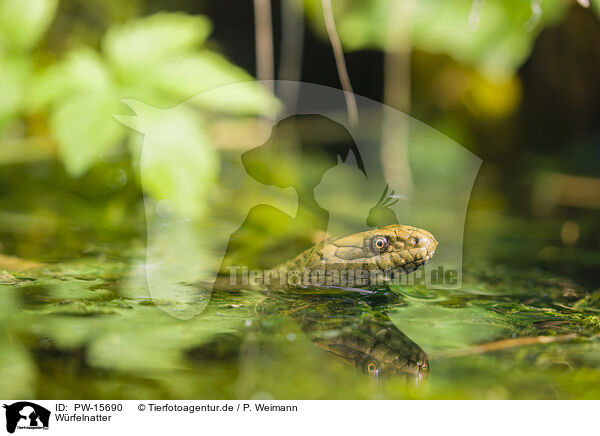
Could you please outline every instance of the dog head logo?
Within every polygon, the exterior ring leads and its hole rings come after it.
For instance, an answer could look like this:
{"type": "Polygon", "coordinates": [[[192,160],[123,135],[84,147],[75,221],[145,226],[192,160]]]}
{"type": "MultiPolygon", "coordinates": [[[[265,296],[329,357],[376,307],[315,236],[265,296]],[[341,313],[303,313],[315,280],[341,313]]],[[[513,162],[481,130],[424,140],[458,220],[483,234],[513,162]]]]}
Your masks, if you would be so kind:
{"type": "Polygon", "coordinates": [[[45,408],[34,403],[23,401],[4,406],[6,415],[6,428],[9,433],[14,433],[16,429],[48,429],[51,412],[45,408]]]}
{"type": "MultiPolygon", "coordinates": [[[[144,136],[137,139],[142,187],[149,195],[144,198],[147,221],[147,244],[143,283],[159,308],[180,319],[191,318],[205,309],[219,274],[227,274],[226,265],[262,268],[276,266],[268,261],[289,258],[280,246],[297,254],[305,248],[294,246],[308,235],[313,242],[396,223],[406,224],[429,230],[441,242],[435,257],[422,271],[427,288],[459,288],[462,280],[462,243],[466,212],[471,190],[481,163],[479,158],[436,130],[401,112],[364,97],[356,96],[359,118],[358,123],[350,123],[345,111],[344,91],[313,84],[278,81],[275,87],[282,96],[292,87],[298,95],[298,105],[274,105],[272,113],[240,113],[235,125],[229,115],[206,110],[206,101],[224,102],[242,94],[247,82],[228,85],[205,92],[169,109],[154,108],[134,100],[125,101],[135,114],[115,117],[144,136]],[[158,169],[170,166],[165,179],[154,177],[158,169]],[[266,232],[267,223],[276,223],[276,229],[266,232]],[[206,130],[202,136],[196,131],[201,127],[206,130]],[[164,191],[164,185],[179,188],[164,191]]],[[[275,83],[261,83],[272,89],[275,83]]]]}

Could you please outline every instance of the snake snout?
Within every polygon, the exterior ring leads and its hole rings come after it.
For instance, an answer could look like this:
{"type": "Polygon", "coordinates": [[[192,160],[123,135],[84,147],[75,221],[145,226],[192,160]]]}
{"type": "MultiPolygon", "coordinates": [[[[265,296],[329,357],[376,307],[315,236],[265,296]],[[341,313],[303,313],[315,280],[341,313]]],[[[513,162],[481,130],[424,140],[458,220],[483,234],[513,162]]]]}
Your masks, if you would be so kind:
{"type": "Polygon", "coordinates": [[[426,237],[421,237],[423,238],[419,238],[417,245],[416,244],[417,248],[427,248],[431,242],[431,240],[430,239],[426,237]]]}
{"type": "Polygon", "coordinates": [[[425,249],[429,255],[433,255],[437,247],[438,242],[432,234],[424,230],[420,230],[414,235],[417,241],[415,247],[419,249],[425,249]]]}

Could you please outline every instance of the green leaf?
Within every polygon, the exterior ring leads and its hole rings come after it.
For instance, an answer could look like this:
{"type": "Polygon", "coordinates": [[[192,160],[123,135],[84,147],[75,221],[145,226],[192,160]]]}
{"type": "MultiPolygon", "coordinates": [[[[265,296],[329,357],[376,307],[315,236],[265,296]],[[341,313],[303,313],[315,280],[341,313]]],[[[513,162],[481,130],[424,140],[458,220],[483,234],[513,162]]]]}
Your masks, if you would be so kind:
{"type": "Polygon", "coordinates": [[[2,377],[0,377],[0,391],[4,398],[31,398],[35,396],[33,387],[36,374],[36,368],[27,349],[19,344],[13,344],[2,342],[0,345],[0,367],[2,371],[2,377]]]}
{"type": "Polygon", "coordinates": [[[166,318],[166,321],[157,322],[155,313],[150,313],[146,316],[133,318],[137,321],[137,327],[129,329],[115,329],[100,336],[90,344],[88,359],[91,366],[102,367],[124,371],[130,371],[155,374],[159,371],[178,369],[185,366],[184,355],[185,350],[209,341],[219,334],[228,333],[234,333],[241,328],[243,318],[232,316],[219,316],[212,313],[185,323],[179,322],[172,318],[166,318]]]}
{"type": "Polygon", "coordinates": [[[190,103],[202,108],[217,112],[221,112],[238,115],[252,115],[259,114],[271,117],[275,115],[281,107],[279,102],[272,93],[265,88],[260,82],[252,81],[241,82],[217,88],[200,94],[196,97],[190,100],[190,103]]]}
{"type": "Polygon", "coordinates": [[[179,99],[177,103],[193,97],[193,103],[204,108],[230,113],[243,114],[270,114],[277,103],[275,97],[265,88],[253,80],[253,77],[242,69],[234,65],[218,54],[207,51],[203,51],[193,55],[180,56],[163,63],[150,73],[147,79],[149,85],[179,99]],[[234,83],[238,84],[230,87],[223,87],[234,83]]]}
{"type": "Polygon", "coordinates": [[[132,107],[137,114],[137,117],[116,117],[122,122],[144,133],[143,147],[140,166],[142,187],[144,191],[150,195],[158,202],[169,205],[178,216],[189,218],[201,217],[205,212],[206,198],[214,186],[218,173],[218,157],[204,128],[201,117],[187,105],[181,105],[171,109],[164,110],[156,109],[138,102],[129,100],[125,102],[132,107]]]}
{"type": "Polygon", "coordinates": [[[70,175],[79,176],[86,172],[98,160],[98,155],[117,145],[124,136],[125,129],[113,119],[112,114],[117,111],[119,98],[101,57],[91,49],[79,48],[70,53],[65,60],[44,72],[36,81],[29,96],[30,107],[35,110],[50,105],[52,109],[50,116],[50,127],[58,143],[59,155],[70,175]]]}
{"type": "Polygon", "coordinates": [[[432,304],[423,303],[409,306],[389,313],[390,318],[398,328],[421,346],[426,351],[441,350],[464,347],[497,338],[506,332],[506,327],[500,324],[487,310],[475,307],[455,308],[440,307],[432,304]]]}
{"type": "Polygon", "coordinates": [[[57,4],[57,0],[0,0],[0,47],[16,50],[25,50],[30,48],[36,44],[48,27],[54,16],[57,4]]]}
{"type": "Polygon", "coordinates": [[[97,90],[103,92],[111,92],[112,85],[109,71],[105,67],[104,62],[98,53],[88,48],[79,48],[69,53],[65,59],[51,67],[37,77],[32,86],[32,91],[28,97],[29,103],[34,110],[53,103],[60,104],[60,100],[82,92],[88,92],[88,90],[97,90]]]}
{"type": "Polygon", "coordinates": [[[452,2],[437,0],[430,0],[418,3],[414,19],[414,45],[422,50],[448,54],[456,60],[473,66],[481,71],[490,75],[506,75],[514,73],[530,53],[536,36],[543,27],[556,21],[565,11],[565,3],[554,1],[541,3],[542,13],[537,22],[533,17],[530,2],[518,2],[508,0],[484,2],[479,21],[475,29],[468,26],[468,20],[473,4],[472,0],[464,0],[452,2]],[[435,19],[435,25],[431,24],[435,19]]]}
{"type": "Polygon", "coordinates": [[[118,144],[125,134],[124,128],[111,116],[118,110],[118,100],[116,95],[98,90],[91,90],[88,92],[75,94],[62,102],[51,115],[50,124],[59,146],[59,154],[69,174],[73,176],[81,175],[97,162],[98,154],[104,152],[118,144]]]}
{"type": "Polygon", "coordinates": [[[192,16],[176,13],[161,13],[145,18],[136,20],[119,27],[111,28],[102,41],[102,47],[110,63],[117,71],[121,79],[130,82],[142,79],[166,58],[194,50],[202,44],[210,32],[211,25],[208,19],[202,16],[192,16]]]}
{"type": "Polygon", "coordinates": [[[0,59],[0,122],[7,118],[15,115],[22,109],[23,103],[23,97],[25,93],[27,85],[27,81],[31,73],[31,64],[29,60],[21,56],[7,56],[0,59]]]}
{"type": "Polygon", "coordinates": [[[389,28],[382,23],[388,23],[391,6],[390,0],[381,1],[351,2],[346,6],[346,10],[341,12],[341,19],[337,27],[339,33],[345,48],[356,50],[362,47],[374,46],[380,48],[385,47],[389,28]]]}
{"type": "MultiPolygon", "coordinates": [[[[538,33],[546,26],[555,22],[563,16],[568,3],[561,1],[541,1],[541,15],[533,17],[530,1],[497,0],[483,2],[478,19],[470,18],[474,0],[425,0],[413,2],[413,6],[397,12],[398,17],[391,16],[394,12],[394,0],[340,0],[333,3],[337,29],[345,50],[356,50],[375,47],[381,49],[396,41],[388,41],[391,30],[397,31],[396,26],[410,26],[412,33],[412,46],[421,50],[433,53],[444,53],[463,63],[473,66],[483,73],[493,76],[503,76],[512,74],[528,56],[538,33]]],[[[308,13],[314,25],[325,35],[320,0],[305,0],[308,13]]]]}

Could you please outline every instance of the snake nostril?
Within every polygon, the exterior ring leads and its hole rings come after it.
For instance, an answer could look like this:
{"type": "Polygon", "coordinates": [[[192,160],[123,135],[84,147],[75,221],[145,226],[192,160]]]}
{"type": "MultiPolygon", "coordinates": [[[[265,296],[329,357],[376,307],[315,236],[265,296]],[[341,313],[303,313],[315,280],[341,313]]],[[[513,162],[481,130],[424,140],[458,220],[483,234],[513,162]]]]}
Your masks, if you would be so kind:
{"type": "Polygon", "coordinates": [[[429,239],[425,237],[422,237],[418,239],[418,241],[416,247],[421,248],[427,247],[429,245],[430,241],[429,239]]]}

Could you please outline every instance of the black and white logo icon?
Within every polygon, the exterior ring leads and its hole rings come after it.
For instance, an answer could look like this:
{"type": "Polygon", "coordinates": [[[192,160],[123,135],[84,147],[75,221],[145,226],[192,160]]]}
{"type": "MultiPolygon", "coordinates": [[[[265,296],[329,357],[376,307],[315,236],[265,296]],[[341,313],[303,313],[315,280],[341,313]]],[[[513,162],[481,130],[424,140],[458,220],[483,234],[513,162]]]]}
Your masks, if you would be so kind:
{"type": "Polygon", "coordinates": [[[14,433],[16,429],[48,429],[51,412],[43,407],[31,402],[22,401],[7,405],[2,405],[6,410],[6,430],[10,433],[14,433]]]}

